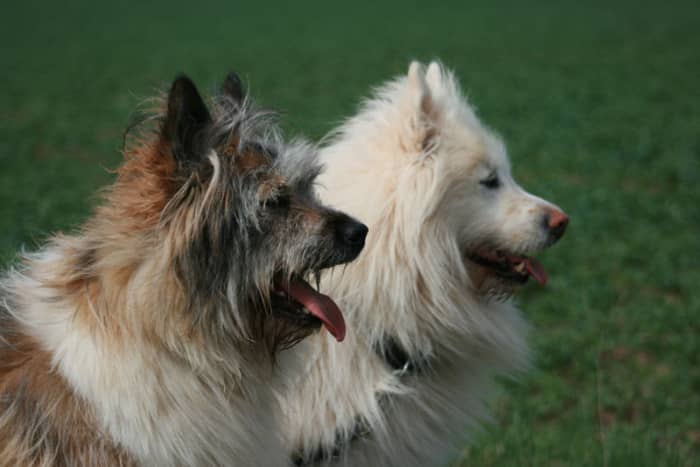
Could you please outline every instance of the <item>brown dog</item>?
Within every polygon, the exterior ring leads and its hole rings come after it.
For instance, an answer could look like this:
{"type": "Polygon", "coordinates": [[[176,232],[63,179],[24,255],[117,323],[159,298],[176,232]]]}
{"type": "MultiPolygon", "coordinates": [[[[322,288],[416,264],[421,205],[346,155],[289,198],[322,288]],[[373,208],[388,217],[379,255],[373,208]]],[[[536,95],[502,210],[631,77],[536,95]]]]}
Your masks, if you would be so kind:
{"type": "Polygon", "coordinates": [[[207,465],[285,465],[289,457],[280,449],[275,420],[277,408],[271,391],[284,383],[283,369],[294,370],[292,351],[275,365],[277,351],[290,346],[324,325],[340,341],[345,335],[344,321],[335,303],[317,292],[303,279],[325,268],[355,259],[363,247],[367,228],[345,215],[322,206],[313,195],[314,180],[319,172],[314,149],[305,143],[285,144],[268,114],[256,111],[245,96],[238,77],[230,75],[210,114],[192,82],[184,76],[175,80],[154,129],[143,131],[126,152],[116,183],[107,192],[105,202],[75,235],[53,237],[44,248],[28,256],[0,282],[0,466],[207,465]]]}

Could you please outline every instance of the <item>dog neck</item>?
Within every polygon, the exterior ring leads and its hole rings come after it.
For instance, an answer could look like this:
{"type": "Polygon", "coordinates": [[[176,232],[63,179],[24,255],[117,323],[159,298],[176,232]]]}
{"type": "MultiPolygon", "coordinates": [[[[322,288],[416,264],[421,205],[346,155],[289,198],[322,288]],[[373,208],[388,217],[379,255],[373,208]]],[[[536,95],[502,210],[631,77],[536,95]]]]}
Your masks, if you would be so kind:
{"type": "MultiPolygon", "coordinates": [[[[376,343],[373,347],[375,355],[400,377],[408,377],[419,374],[429,367],[430,361],[425,352],[418,352],[417,356],[410,353],[399,343],[397,338],[387,334],[381,341],[376,343]]],[[[356,441],[369,437],[372,430],[362,418],[357,417],[354,421],[351,429],[347,431],[348,434],[337,432],[334,443],[330,449],[320,445],[314,450],[308,454],[297,452],[292,455],[292,464],[296,467],[307,467],[342,458],[343,453],[356,441]]],[[[384,407],[391,395],[387,393],[378,394],[380,408],[384,407]]]]}
{"type": "MultiPolygon", "coordinates": [[[[346,433],[336,432],[334,443],[330,449],[326,448],[321,445],[317,446],[315,450],[307,454],[300,452],[293,453],[291,457],[292,464],[296,467],[308,467],[330,461],[338,460],[342,458],[343,452],[354,442],[369,437],[371,433],[371,430],[367,423],[361,418],[357,417],[354,421],[351,429],[346,433]]],[[[384,406],[387,395],[380,396],[379,405],[384,406]]]]}

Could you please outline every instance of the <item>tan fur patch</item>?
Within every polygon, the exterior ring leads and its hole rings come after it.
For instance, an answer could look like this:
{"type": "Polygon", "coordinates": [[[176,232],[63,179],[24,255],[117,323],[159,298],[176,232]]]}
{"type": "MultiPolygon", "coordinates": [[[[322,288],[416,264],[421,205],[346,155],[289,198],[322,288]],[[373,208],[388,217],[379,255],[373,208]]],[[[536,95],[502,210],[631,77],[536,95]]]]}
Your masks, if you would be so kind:
{"type": "Polygon", "coordinates": [[[258,195],[260,199],[268,199],[272,194],[284,186],[285,182],[284,178],[278,175],[274,175],[267,178],[260,183],[258,190],[258,195]]]}
{"type": "Polygon", "coordinates": [[[125,163],[117,170],[118,177],[116,183],[108,194],[108,203],[97,209],[97,214],[109,219],[116,220],[115,224],[132,231],[143,231],[153,227],[158,223],[163,210],[179,186],[176,177],[176,163],[165,143],[160,141],[155,143],[142,143],[127,155],[125,163]]]}
{"type": "Polygon", "coordinates": [[[308,231],[314,231],[319,229],[324,222],[324,218],[322,214],[317,211],[308,209],[303,209],[302,213],[304,225],[308,231]]]}
{"type": "Polygon", "coordinates": [[[236,167],[243,173],[263,167],[269,166],[270,162],[268,158],[263,154],[252,149],[249,149],[236,155],[235,160],[236,167]]]}

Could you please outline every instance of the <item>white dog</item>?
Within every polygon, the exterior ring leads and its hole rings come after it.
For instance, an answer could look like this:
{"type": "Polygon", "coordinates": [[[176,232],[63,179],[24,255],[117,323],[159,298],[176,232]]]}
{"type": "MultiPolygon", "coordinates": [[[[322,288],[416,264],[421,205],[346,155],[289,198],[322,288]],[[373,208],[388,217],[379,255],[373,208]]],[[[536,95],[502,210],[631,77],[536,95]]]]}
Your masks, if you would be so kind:
{"type": "Polygon", "coordinates": [[[495,376],[516,374],[528,365],[527,326],[509,296],[530,277],[544,285],[547,273],[530,255],[549,246],[561,237],[569,220],[559,208],[524,191],[512,178],[504,143],[482,124],[461,94],[454,75],[434,62],[425,69],[414,61],[405,75],[381,87],[356,116],[344,124],[321,153],[327,171],[320,177],[322,200],[364,221],[369,227],[368,246],[355,263],[328,275],[322,287],[338,301],[349,322],[346,342],[339,347],[328,334],[317,335],[306,341],[308,366],[295,391],[283,396],[287,416],[286,435],[296,465],[399,466],[431,466],[447,462],[488,415],[486,403],[495,392],[495,376]]]}

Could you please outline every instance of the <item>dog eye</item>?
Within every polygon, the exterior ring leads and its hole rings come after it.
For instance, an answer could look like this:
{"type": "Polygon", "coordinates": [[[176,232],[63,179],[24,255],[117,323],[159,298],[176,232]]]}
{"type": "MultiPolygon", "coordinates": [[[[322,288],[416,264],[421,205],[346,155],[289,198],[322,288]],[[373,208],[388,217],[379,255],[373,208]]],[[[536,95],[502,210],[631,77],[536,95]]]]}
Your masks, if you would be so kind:
{"type": "Polygon", "coordinates": [[[480,181],[480,184],[485,187],[489,189],[496,189],[500,187],[501,183],[498,177],[495,173],[489,175],[486,179],[480,181]]]}
{"type": "Polygon", "coordinates": [[[273,198],[266,200],[265,206],[272,209],[288,209],[291,203],[291,197],[289,193],[284,192],[279,194],[273,198]]]}

